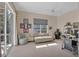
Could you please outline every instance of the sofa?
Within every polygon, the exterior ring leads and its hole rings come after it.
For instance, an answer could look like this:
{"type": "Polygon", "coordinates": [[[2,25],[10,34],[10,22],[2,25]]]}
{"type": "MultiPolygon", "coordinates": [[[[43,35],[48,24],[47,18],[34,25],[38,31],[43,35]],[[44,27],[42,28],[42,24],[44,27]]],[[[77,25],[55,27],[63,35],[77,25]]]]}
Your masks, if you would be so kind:
{"type": "Polygon", "coordinates": [[[53,36],[48,34],[34,34],[33,38],[36,44],[37,43],[50,41],[53,41],[53,36]]]}

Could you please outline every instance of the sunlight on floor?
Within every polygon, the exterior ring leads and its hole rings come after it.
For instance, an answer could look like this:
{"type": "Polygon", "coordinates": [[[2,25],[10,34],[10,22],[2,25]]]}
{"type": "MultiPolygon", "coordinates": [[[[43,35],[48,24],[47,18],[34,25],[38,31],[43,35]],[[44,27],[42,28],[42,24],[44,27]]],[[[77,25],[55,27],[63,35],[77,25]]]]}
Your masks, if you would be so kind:
{"type": "Polygon", "coordinates": [[[1,52],[2,56],[4,53],[4,51],[2,49],[1,52]]]}
{"type": "Polygon", "coordinates": [[[48,44],[40,45],[36,46],[36,48],[42,48],[52,46],[56,46],[58,44],[56,43],[52,43],[48,44]]]}
{"type": "Polygon", "coordinates": [[[56,43],[50,43],[52,44],[48,44],[48,46],[56,46],[58,44],[56,43]]]}
{"type": "Polygon", "coordinates": [[[48,46],[46,45],[38,45],[40,46],[36,46],[36,48],[43,48],[48,46]]]}

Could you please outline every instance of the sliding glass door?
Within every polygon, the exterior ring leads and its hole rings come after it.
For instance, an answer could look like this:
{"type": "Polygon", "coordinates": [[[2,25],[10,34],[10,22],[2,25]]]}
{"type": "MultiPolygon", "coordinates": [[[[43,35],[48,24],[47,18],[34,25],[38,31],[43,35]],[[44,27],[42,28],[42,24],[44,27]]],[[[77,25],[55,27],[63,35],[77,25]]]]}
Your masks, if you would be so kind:
{"type": "Polygon", "coordinates": [[[1,56],[7,56],[12,46],[13,46],[14,41],[13,37],[14,39],[14,24],[13,26],[14,22],[14,15],[10,7],[7,3],[2,4],[5,6],[2,8],[1,9],[5,11],[1,13],[0,18],[0,38],[1,44],[0,42],[1,46],[1,56]]]}

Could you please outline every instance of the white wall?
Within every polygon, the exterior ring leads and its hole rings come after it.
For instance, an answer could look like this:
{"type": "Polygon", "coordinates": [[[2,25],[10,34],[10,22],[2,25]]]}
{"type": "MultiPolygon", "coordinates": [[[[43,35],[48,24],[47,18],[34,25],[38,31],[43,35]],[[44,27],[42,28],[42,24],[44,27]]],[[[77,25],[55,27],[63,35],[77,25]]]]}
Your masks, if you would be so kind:
{"type": "MultiPolygon", "coordinates": [[[[52,29],[53,30],[49,30],[48,28],[48,32],[49,34],[53,34],[57,27],[57,17],[56,16],[52,16],[44,15],[33,13],[21,11],[18,11],[17,14],[17,30],[18,34],[23,32],[22,28],[21,30],[20,27],[20,23],[24,22],[23,21],[23,18],[28,18],[30,23],[31,25],[32,23],[32,29],[33,27],[33,18],[37,18],[46,19],[48,20],[48,27],[50,27],[51,25],[52,29]]],[[[29,31],[29,34],[33,34],[33,32],[31,28],[29,31]]]]}

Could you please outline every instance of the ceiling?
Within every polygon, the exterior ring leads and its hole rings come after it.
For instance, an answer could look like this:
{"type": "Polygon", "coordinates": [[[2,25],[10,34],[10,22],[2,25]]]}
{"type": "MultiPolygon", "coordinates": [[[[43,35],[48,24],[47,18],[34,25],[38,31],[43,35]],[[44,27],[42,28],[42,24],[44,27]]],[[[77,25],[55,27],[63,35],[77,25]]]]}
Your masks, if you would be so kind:
{"type": "Polygon", "coordinates": [[[55,16],[59,16],[62,15],[67,12],[77,9],[79,5],[78,4],[77,2],[14,2],[14,5],[17,11],[23,11],[37,13],[47,15],[55,16]]]}

